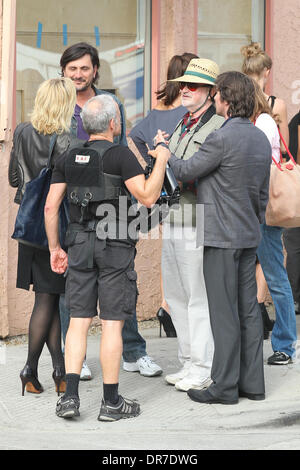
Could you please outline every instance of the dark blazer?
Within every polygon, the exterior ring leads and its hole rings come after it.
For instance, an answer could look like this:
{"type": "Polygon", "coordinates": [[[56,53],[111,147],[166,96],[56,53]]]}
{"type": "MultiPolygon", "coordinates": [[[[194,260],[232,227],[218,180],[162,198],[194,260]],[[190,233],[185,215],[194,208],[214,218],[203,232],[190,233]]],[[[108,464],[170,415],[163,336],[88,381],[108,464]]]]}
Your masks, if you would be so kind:
{"type": "Polygon", "coordinates": [[[211,133],[194,156],[187,160],[181,160],[172,155],[169,162],[177,178],[184,182],[198,177],[197,200],[197,239],[198,245],[236,249],[258,247],[260,240],[260,225],[264,220],[264,215],[268,199],[270,169],[272,153],[270,144],[264,133],[253,125],[248,119],[237,117],[226,121],[221,128],[211,133]]]}

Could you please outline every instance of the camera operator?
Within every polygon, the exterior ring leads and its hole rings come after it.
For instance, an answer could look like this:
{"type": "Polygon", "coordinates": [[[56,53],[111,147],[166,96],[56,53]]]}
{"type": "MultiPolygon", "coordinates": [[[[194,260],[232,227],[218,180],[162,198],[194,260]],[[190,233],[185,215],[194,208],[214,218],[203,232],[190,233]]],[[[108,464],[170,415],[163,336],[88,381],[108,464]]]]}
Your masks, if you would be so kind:
{"type": "Polygon", "coordinates": [[[103,378],[103,398],[98,420],[103,421],[114,421],[119,419],[137,416],[140,412],[139,403],[124,398],[118,394],[119,369],[122,351],[122,329],[124,320],[134,314],[137,297],[136,275],[134,264],[136,238],[130,236],[128,229],[124,234],[124,223],[127,229],[133,217],[128,217],[128,210],[131,205],[130,193],[143,205],[150,207],[159,199],[169,153],[167,149],[161,152],[161,158],[157,160],[151,176],[146,180],[143,170],[133,153],[126,147],[113,143],[114,136],[120,133],[121,126],[119,109],[112,97],[104,94],[91,98],[84,106],[82,112],[83,125],[89,136],[89,141],[78,148],[73,148],[59,159],[54,170],[49,193],[45,207],[45,222],[49,243],[52,270],[58,273],[64,273],[68,265],[66,288],[66,298],[71,317],[65,348],[66,374],[66,392],[57,402],[56,413],[59,417],[68,418],[79,415],[80,404],[78,390],[81,369],[86,350],[87,333],[93,317],[97,314],[97,302],[99,301],[102,330],[100,353],[100,360],[103,378]],[[66,192],[68,196],[70,211],[70,223],[67,235],[68,255],[63,251],[59,243],[58,234],[58,215],[60,205],[66,192]],[[115,213],[116,219],[106,223],[106,217],[100,218],[99,214],[104,215],[108,212],[115,213]]]}

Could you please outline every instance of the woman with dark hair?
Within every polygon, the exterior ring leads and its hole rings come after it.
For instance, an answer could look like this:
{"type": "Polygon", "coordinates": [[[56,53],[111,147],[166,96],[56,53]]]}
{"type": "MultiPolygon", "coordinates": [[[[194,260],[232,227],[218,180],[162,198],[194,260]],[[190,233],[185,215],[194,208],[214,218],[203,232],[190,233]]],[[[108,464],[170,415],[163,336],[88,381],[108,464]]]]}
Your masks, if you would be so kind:
{"type": "MultiPolygon", "coordinates": [[[[167,81],[183,75],[190,61],[198,56],[192,53],[186,53],[179,55],[174,55],[169,62],[167,73],[167,80],[163,85],[156,93],[158,102],[155,108],[140,122],[131,130],[128,140],[128,147],[135,153],[139,159],[141,164],[144,159],[144,168],[149,161],[148,150],[154,148],[153,141],[158,129],[164,129],[168,134],[172,133],[178,123],[187,112],[186,108],[181,105],[180,82],[173,82],[167,81]]],[[[176,337],[176,332],[170,316],[168,312],[169,308],[164,298],[163,292],[162,279],[161,284],[162,299],[161,306],[157,312],[157,316],[160,322],[160,328],[162,325],[168,337],[176,337]]]]}
{"type": "Polygon", "coordinates": [[[149,161],[148,150],[154,148],[153,143],[153,139],[160,128],[171,134],[177,124],[187,111],[181,104],[180,86],[179,82],[170,82],[169,80],[179,77],[184,73],[191,59],[198,57],[194,54],[190,53],[185,53],[181,55],[174,55],[169,62],[167,73],[167,80],[161,88],[156,93],[158,102],[155,108],[141,121],[131,130],[129,136],[141,155],[148,164],[149,161]]]}
{"type": "MultiPolygon", "coordinates": [[[[38,379],[38,362],[44,346],[46,343],[51,356],[53,367],[53,378],[57,393],[65,392],[65,372],[64,359],[61,347],[61,331],[59,311],[59,298],[65,291],[65,281],[64,277],[53,272],[50,266],[50,251],[33,247],[19,242],[18,249],[17,287],[28,291],[32,284],[35,295],[34,305],[29,324],[28,343],[28,354],[25,366],[20,374],[23,396],[25,391],[37,394],[43,392],[43,388],[38,379]]],[[[37,177],[42,169],[46,167],[48,159],[51,137],[56,135],[51,162],[52,166],[76,139],[68,133],[76,101],[76,90],[71,80],[67,78],[57,78],[44,81],[38,89],[30,122],[22,123],[18,125],[14,133],[9,169],[9,184],[18,189],[15,198],[17,204],[21,203],[27,183],[37,177]]]]}

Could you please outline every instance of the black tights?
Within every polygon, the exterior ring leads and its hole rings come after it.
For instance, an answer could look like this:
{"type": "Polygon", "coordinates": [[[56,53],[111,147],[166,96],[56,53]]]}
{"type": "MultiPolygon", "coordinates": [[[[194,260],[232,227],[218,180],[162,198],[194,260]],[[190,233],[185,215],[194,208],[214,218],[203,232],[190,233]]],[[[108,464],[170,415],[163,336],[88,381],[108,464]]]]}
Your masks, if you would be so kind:
{"type": "Polygon", "coordinates": [[[59,294],[35,293],[35,301],[29,325],[28,356],[26,364],[28,364],[33,371],[37,373],[38,362],[45,343],[47,346],[51,355],[53,367],[57,366],[64,367],[64,359],[61,346],[61,329],[59,311],[59,294]]]}

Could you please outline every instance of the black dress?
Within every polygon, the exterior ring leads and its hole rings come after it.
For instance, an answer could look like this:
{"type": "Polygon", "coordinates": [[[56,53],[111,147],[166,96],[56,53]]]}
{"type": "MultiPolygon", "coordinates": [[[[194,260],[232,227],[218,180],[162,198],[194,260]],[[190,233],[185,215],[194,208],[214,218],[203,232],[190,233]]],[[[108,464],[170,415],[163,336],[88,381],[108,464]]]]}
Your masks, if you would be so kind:
{"type": "MultiPolygon", "coordinates": [[[[37,132],[30,123],[21,123],[15,130],[14,135],[9,168],[9,181],[11,186],[18,188],[14,202],[20,203],[25,190],[26,183],[36,177],[37,177],[42,168],[46,166],[48,158],[50,139],[50,135],[42,135],[37,132]]],[[[57,274],[52,271],[50,265],[50,252],[20,243],[18,245],[18,263],[16,287],[28,290],[32,284],[34,292],[57,294],[63,294],[65,291],[65,279],[64,275],[57,274]]],[[[71,146],[80,141],[71,135],[66,133],[58,135],[53,154],[53,162],[71,146]]]]}
{"type": "Polygon", "coordinates": [[[18,243],[18,262],[16,287],[28,290],[30,289],[30,285],[33,285],[33,290],[40,293],[59,294],[63,294],[65,291],[65,278],[62,274],[58,274],[52,271],[50,265],[50,255],[49,251],[39,249],[26,245],[22,243],[18,243]]]}

